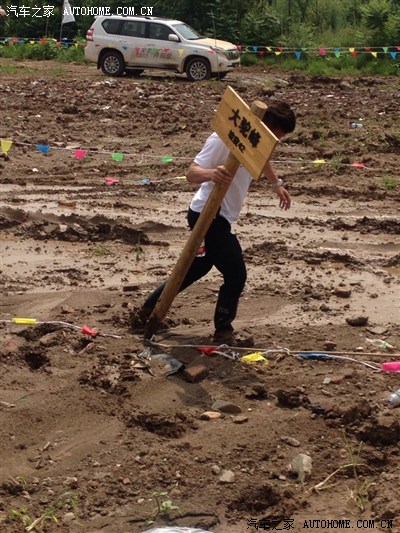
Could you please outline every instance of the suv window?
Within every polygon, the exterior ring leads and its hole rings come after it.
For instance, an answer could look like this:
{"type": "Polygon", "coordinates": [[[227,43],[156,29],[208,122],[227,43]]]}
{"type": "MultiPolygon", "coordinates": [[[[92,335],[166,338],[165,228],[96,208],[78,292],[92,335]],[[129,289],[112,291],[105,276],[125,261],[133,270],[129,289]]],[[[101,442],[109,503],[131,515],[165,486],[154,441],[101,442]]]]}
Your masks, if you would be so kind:
{"type": "Polygon", "coordinates": [[[151,39],[164,40],[168,40],[168,38],[169,34],[174,33],[169,27],[163,24],[155,23],[150,23],[149,26],[149,38],[151,39]]]}
{"type": "Polygon", "coordinates": [[[119,34],[120,32],[121,20],[115,19],[106,19],[102,22],[102,26],[106,33],[111,34],[119,34]]]}
{"type": "Polygon", "coordinates": [[[120,33],[123,35],[134,37],[144,38],[145,37],[146,29],[146,23],[141,21],[124,21],[120,33]]]}
{"type": "Polygon", "coordinates": [[[178,24],[173,25],[173,26],[185,39],[192,40],[201,39],[202,37],[198,32],[186,24],[182,23],[178,24]]]}

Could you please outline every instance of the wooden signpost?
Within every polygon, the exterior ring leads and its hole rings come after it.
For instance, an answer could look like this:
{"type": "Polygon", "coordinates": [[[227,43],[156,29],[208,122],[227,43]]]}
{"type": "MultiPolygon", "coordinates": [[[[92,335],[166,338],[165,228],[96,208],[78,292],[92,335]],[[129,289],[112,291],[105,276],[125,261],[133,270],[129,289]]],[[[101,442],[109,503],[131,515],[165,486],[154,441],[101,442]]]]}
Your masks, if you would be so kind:
{"type": "MultiPolygon", "coordinates": [[[[255,101],[250,108],[229,85],[225,92],[212,122],[212,127],[230,150],[228,157],[224,164],[225,168],[234,175],[242,163],[254,178],[259,178],[263,168],[270,157],[279,140],[265,125],[261,120],[267,109],[267,105],[260,101],[255,101]]],[[[216,215],[229,186],[214,184],[213,189],[196,223],[149,319],[145,331],[144,339],[150,339],[160,326],[181,286],[184,279],[211,224],[216,215]]]]}

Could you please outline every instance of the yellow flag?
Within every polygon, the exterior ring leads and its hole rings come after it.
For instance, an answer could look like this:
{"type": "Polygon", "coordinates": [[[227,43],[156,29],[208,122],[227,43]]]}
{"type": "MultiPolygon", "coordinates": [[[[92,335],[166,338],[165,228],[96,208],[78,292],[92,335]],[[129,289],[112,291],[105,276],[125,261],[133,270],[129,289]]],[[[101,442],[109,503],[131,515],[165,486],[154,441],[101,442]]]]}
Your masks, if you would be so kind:
{"type": "Polygon", "coordinates": [[[377,52],[373,51],[371,51],[371,55],[372,54],[374,58],[377,58],[377,52]]]}
{"type": "Polygon", "coordinates": [[[5,155],[7,155],[12,145],[12,141],[10,140],[1,139],[1,144],[0,142],[1,148],[2,150],[5,155]]]}

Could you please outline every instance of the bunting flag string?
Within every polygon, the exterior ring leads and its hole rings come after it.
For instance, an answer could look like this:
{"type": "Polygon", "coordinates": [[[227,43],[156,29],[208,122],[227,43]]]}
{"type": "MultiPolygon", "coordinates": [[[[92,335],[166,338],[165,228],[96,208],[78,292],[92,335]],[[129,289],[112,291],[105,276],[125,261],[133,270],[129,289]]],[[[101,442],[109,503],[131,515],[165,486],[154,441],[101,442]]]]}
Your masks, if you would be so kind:
{"type": "MultiPolygon", "coordinates": [[[[335,47],[302,48],[274,46],[268,45],[254,45],[238,44],[237,47],[241,54],[254,54],[263,57],[275,57],[292,55],[298,60],[304,57],[312,56],[323,57],[333,56],[339,58],[346,55],[350,55],[356,58],[360,54],[366,54],[371,56],[376,59],[379,57],[387,57],[396,60],[400,51],[400,45],[382,46],[361,46],[345,48],[335,47]]],[[[56,46],[73,47],[86,47],[88,44],[84,41],[69,40],[65,38],[58,41],[53,38],[22,38],[15,36],[0,38],[0,45],[6,45],[10,46],[17,45],[29,44],[33,45],[37,44],[44,45],[48,44],[56,46]]],[[[182,55],[183,51],[181,48],[178,53],[182,55]]],[[[124,46],[124,49],[128,50],[129,46],[124,46]]],[[[159,49],[155,49],[157,53],[159,49]]]]}
{"type": "MultiPolygon", "coordinates": [[[[9,153],[12,146],[18,147],[21,146],[33,147],[43,154],[48,155],[51,150],[59,150],[72,151],[76,160],[81,161],[85,159],[88,155],[109,155],[114,162],[123,162],[127,157],[139,159],[139,163],[143,163],[146,160],[157,160],[163,165],[171,163],[175,161],[185,161],[190,162],[194,159],[190,157],[175,156],[167,155],[159,156],[152,154],[107,151],[83,149],[72,147],[61,147],[15,141],[0,138],[0,152],[9,157],[9,153]]],[[[275,164],[288,164],[313,165],[317,167],[324,165],[332,165],[337,166],[338,164],[342,167],[349,167],[366,170],[376,171],[381,170],[386,172],[390,170],[385,168],[370,167],[361,162],[343,163],[334,162],[330,160],[320,159],[311,160],[299,159],[279,159],[271,162],[275,164]]],[[[37,168],[33,170],[37,173],[37,168]]]]}

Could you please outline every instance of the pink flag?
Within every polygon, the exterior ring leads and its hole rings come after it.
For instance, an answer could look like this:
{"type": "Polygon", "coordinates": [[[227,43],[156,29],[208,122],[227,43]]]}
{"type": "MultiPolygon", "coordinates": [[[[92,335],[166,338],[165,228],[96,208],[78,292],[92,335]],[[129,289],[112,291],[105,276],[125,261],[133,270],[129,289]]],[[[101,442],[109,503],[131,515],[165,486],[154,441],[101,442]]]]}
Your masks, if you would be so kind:
{"type": "Polygon", "coordinates": [[[110,177],[106,177],[105,179],[105,183],[108,185],[113,185],[119,183],[119,179],[110,177]]]}
{"type": "Polygon", "coordinates": [[[87,150],[77,149],[75,149],[74,156],[75,154],[75,159],[80,160],[84,159],[87,153],[87,150]]]}

